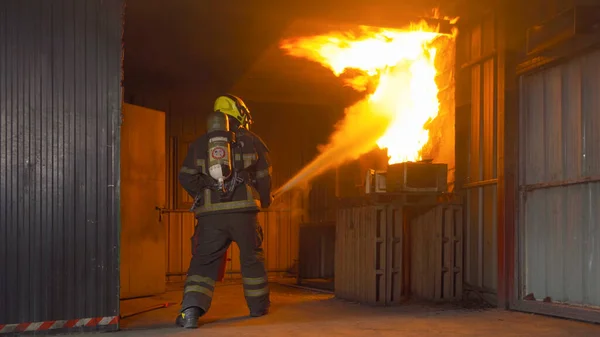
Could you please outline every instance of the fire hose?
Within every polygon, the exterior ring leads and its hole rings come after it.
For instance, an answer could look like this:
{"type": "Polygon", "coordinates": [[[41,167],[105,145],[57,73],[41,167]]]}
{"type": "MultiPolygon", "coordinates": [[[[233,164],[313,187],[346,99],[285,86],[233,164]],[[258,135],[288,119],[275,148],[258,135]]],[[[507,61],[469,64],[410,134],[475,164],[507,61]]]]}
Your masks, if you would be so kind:
{"type": "Polygon", "coordinates": [[[272,199],[275,200],[281,195],[288,191],[289,189],[290,188],[286,186],[289,184],[285,184],[277,190],[272,194],[272,199]]]}
{"type": "Polygon", "coordinates": [[[272,193],[272,200],[276,200],[278,196],[282,194],[280,191],[276,191],[273,195],[272,193]]]}
{"type": "Polygon", "coordinates": [[[167,308],[171,306],[176,305],[176,303],[169,302],[147,307],[145,308],[137,311],[125,314],[120,314],[120,319],[125,319],[134,316],[160,309],[167,308]]]}

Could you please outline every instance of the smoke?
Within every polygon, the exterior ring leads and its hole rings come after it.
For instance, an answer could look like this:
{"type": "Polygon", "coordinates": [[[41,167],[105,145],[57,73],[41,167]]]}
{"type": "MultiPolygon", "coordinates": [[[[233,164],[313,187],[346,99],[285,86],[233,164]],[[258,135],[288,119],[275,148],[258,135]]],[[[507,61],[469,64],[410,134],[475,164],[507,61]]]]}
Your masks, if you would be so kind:
{"type": "Polygon", "coordinates": [[[385,111],[379,104],[370,99],[370,95],[361,101],[345,110],[345,118],[336,124],[334,133],[330,137],[329,143],[319,147],[320,154],[285,184],[277,190],[276,195],[288,191],[300,184],[304,184],[329,170],[337,167],[349,161],[357,159],[362,155],[369,152],[377,147],[377,140],[383,136],[391,122],[391,116],[380,111],[385,111]]]}

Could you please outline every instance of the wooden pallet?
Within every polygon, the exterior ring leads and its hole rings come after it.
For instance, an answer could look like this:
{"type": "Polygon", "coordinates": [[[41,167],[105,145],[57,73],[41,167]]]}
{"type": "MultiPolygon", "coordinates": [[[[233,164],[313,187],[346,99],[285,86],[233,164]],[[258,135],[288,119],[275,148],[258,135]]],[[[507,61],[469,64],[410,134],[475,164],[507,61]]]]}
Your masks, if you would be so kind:
{"type": "Polygon", "coordinates": [[[441,203],[445,203],[460,204],[461,200],[458,196],[452,193],[430,192],[405,192],[401,193],[373,193],[358,197],[348,197],[338,199],[338,208],[343,208],[370,205],[387,205],[392,204],[398,206],[409,206],[413,207],[428,206],[432,207],[441,203]]]}
{"type": "Polygon", "coordinates": [[[411,220],[409,227],[410,245],[410,291],[412,296],[423,299],[434,301],[454,301],[462,298],[463,274],[463,242],[462,235],[463,231],[462,210],[461,205],[441,204],[411,220]]]}
{"type": "Polygon", "coordinates": [[[335,278],[335,293],[338,298],[375,305],[389,305],[401,303],[405,296],[402,292],[403,288],[403,230],[404,218],[402,206],[386,205],[363,205],[338,209],[336,235],[335,278]]]}

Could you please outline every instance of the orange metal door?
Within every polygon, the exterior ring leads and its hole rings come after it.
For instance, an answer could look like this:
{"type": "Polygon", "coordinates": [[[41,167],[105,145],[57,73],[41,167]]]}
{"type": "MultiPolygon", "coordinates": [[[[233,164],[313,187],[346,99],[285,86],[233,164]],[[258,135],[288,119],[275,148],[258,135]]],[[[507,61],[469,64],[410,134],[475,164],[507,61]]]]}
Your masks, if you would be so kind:
{"type": "Polygon", "coordinates": [[[120,259],[121,273],[120,277],[121,291],[121,299],[153,295],[163,293],[166,288],[166,234],[157,207],[164,208],[166,201],[166,113],[124,103],[123,110],[123,123],[121,129],[121,244],[120,259]]]}

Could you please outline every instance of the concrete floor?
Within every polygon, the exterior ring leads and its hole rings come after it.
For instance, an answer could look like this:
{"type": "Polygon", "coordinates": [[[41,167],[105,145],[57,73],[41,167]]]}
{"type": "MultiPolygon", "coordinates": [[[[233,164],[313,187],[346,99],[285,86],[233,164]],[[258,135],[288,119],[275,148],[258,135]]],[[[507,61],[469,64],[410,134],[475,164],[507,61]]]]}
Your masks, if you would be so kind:
{"type": "Polygon", "coordinates": [[[161,303],[176,303],[170,307],[122,319],[122,331],[108,336],[122,337],[131,336],[262,336],[316,336],[320,335],[335,336],[504,336],[600,336],[600,326],[528,314],[488,309],[465,309],[450,305],[437,305],[412,303],[397,307],[379,308],[360,305],[335,299],[329,294],[315,293],[272,283],[272,309],[270,315],[259,318],[249,318],[243,297],[242,285],[236,282],[218,286],[212,308],[206,316],[201,319],[202,326],[197,330],[184,330],[174,327],[174,318],[177,314],[181,297],[181,290],[171,291],[160,297],[127,301],[122,302],[123,315],[161,303]]]}

